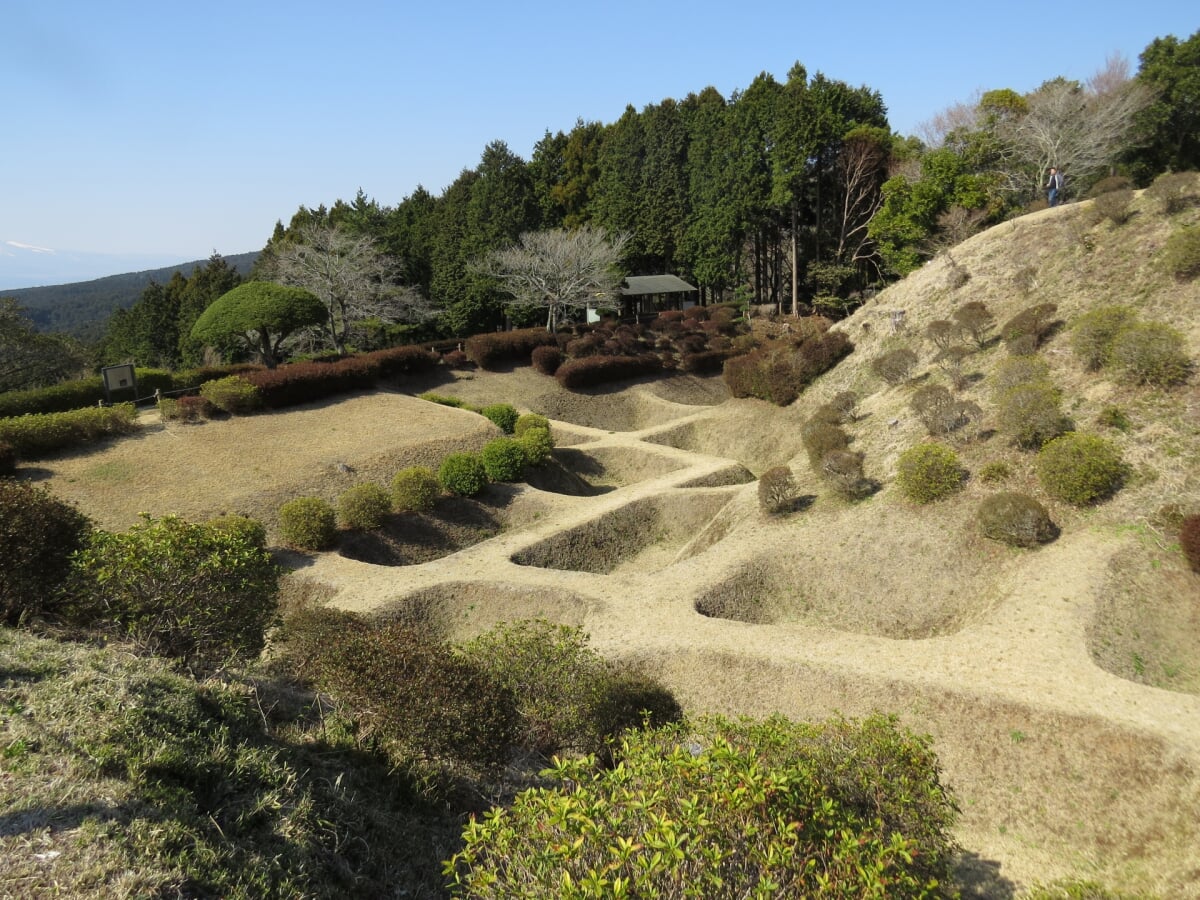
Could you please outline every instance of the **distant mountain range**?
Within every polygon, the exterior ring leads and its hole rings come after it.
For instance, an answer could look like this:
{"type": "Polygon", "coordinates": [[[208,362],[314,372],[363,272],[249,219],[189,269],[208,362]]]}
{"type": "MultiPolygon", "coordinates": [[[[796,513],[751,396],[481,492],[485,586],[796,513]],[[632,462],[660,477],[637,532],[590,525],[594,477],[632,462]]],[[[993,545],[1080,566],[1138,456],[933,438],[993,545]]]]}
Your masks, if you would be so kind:
{"type": "MultiPolygon", "coordinates": [[[[99,337],[107,320],[116,308],[129,308],[151,282],[167,283],[176,271],[190,277],[195,268],[206,266],[208,259],[200,259],[77,282],[46,286],[18,286],[8,289],[0,288],[0,297],[14,297],[40,331],[70,334],[83,340],[92,340],[99,337]]],[[[8,267],[14,258],[24,258],[22,254],[53,253],[9,242],[0,244],[0,284],[8,283],[13,270],[8,267]]],[[[248,274],[259,254],[254,252],[225,256],[226,262],[244,276],[248,274]]],[[[102,257],[108,260],[145,261],[151,257],[102,257]]],[[[94,267],[97,256],[81,254],[80,258],[90,256],[94,267]]],[[[59,264],[55,271],[69,271],[59,264]]]]}

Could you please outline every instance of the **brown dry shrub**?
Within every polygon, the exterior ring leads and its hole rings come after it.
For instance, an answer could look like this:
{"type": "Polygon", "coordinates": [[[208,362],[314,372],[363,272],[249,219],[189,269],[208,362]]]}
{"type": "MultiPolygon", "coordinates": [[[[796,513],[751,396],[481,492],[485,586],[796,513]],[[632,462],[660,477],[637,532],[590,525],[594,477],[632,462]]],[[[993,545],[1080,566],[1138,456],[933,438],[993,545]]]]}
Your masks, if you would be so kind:
{"type": "Polygon", "coordinates": [[[916,353],[909,349],[901,347],[888,351],[872,360],[871,365],[872,372],[891,385],[898,385],[907,381],[918,361],[916,353]]]}
{"type": "Polygon", "coordinates": [[[758,485],[758,497],[760,508],[768,514],[779,514],[790,510],[794,505],[796,497],[796,486],[792,472],[787,466],[776,466],[765,471],[760,477],[758,485]]]}

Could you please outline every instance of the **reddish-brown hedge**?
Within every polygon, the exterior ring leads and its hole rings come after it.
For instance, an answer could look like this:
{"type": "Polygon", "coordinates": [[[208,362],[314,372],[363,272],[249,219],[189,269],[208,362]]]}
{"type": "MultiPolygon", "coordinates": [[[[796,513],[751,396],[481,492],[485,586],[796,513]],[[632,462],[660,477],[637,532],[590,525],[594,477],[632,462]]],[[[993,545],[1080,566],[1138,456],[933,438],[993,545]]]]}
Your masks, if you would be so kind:
{"type": "Polygon", "coordinates": [[[464,351],[469,359],[484,370],[492,370],[511,364],[528,364],[533,350],[537,347],[556,344],[556,337],[542,328],[532,328],[512,331],[483,333],[469,337],[464,343],[464,351]]]}
{"type": "Polygon", "coordinates": [[[535,369],[539,372],[546,375],[554,375],[563,361],[563,352],[556,346],[539,346],[534,349],[531,355],[531,361],[535,369]]]}
{"type": "Polygon", "coordinates": [[[659,373],[663,368],[662,359],[652,354],[636,356],[594,356],[565,361],[557,370],[555,377],[564,388],[575,389],[623,379],[659,373]]]}

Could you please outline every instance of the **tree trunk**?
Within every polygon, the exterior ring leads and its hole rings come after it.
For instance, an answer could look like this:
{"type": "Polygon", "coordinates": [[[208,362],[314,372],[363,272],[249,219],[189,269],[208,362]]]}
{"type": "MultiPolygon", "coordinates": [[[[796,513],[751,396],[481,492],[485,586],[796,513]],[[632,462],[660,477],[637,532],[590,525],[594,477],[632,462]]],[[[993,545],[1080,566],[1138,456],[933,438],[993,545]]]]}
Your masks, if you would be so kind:
{"type": "Polygon", "coordinates": [[[791,282],[792,316],[797,318],[799,314],[798,303],[798,246],[797,223],[797,211],[794,202],[791,208],[791,282]]]}

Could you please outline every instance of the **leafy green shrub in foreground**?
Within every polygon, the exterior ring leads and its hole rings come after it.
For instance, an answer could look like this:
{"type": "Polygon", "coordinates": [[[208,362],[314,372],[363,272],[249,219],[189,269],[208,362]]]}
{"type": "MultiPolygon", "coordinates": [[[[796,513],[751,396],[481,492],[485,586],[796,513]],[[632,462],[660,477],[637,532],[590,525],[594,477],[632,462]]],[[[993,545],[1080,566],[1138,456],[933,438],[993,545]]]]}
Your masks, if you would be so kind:
{"type": "Polygon", "coordinates": [[[779,716],[760,722],[733,722],[717,717],[627,734],[617,750],[618,766],[598,766],[594,758],[556,761],[548,773],[558,785],[520,793],[511,806],[470,822],[464,832],[465,847],[445,865],[456,897],[574,898],[627,896],[644,898],[841,897],[941,897],[955,848],[950,833],[956,814],[954,802],[940,780],[929,740],[900,730],[894,720],[876,716],[861,723],[839,720],[821,725],[795,724],[779,716]]]}
{"type": "Polygon", "coordinates": [[[443,461],[438,472],[438,480],[448,492],[469,497],[479,493],[487,486],[488,480],[487,472],[479,455],[474,453],[461,452],[449,454],[443,461]]]}
{"type": "Polygon", "coordinates": [[[896,481],[902,493],[909,499],[922,504],[941,499],[960,489],[964,474],[957,455],[951,448],[936,443],[923,443],[910,448],[899,456],[896,481]]]}
{"type": "Polygon", "coordinates": [[[348,489],[338,498],[337,517],[339,524],[350,529],[368,531],[379,528],[392,509],[392,496],[382,487],[373,483],[362,483],[348,489]]]}
{"type": "Polygon", "coordinates": [[[494,482],[513,482],[521,480],[527,460],[527,452],[522,442],[512,438],[504,437],[489,441],[482,449],[480,456],[487,478],[494,482]]]}
{"type": "Polygon", "coordinates": [[[395,510],[405,512],[424,512],[433,508],[441,494],[442,487],[433,471],[426,466],[412,466],[398,471],[392,480],[392,500],[395,510]]]}
{"type": "Polygon", "coordinates": [[[605,659],[587,646],[587,636],[579,629],[538,619],[497,626],[463,646],[460,652],[514,696],[520,719],[519,746],[546,757],[558,753],[598,753],[606,747],[607,741],[626,729],[642,725],[642,709],[650,712],[652,724],[664,724],[679,717],[679,707],[665,690],[646,683],[640,685],[619,674],[605,659]],[[630,691],[639,695],[631,702],[630,691]]]}
{"type": "Polygon", "coordinates": [[[1120,372],[1123,379],[1131,383],[1167,387],[1185,380],[1190,370],[1190,361],[1186,353],[1183,333],[1161,322],[1144,322],[1131,325],[1116,335],[1111,348],[1112,362],[1120,372]]]}
{"type": "Polygon", "coordinates": [[[525,454],[527,464],[534,466],[542,465],[550,459],[555,444],[548,428],[532,427],[525,430],[518,440],[525,454]]]}
{"type": "Polygon", "coordinates": [[[514,424],[513,432],[514,436],[520,438],[531,428],[539,428],[550,429],[550,421],[546,416],[535,413],[526,413],[519,416],[514,424]]]}
{"type": "Polygon", "coordinates": [[[1036,449],[1064,432],[1069,424],[1060,409],[1061,394],[1057,388],[1047,381],[1035,381],[1014,386],[1004,391],[997,399],[997,420],[1002,432],[1010,437],[1018,446],[1028,449],[1036,449]]]}
{"type": "Polygon", "coordinates": [[[1004,492],[987,497],[980,505],[976,516],[981,532],[988,538],[1021,547],[1032,547],[1053,540],[1059,532],[1045,508],[1035,499],[1025,494],[1014,492],[1004,492]]]}
{"type": "Polygon", "coordinates": [[[148,516],[124,533],[94,532],[87,547],[77,554],[71,616],[79,624],[110,628],[131,639],[146,652],[180,659],[194,671],[211,671],[231,657],[255,656],[262,648],[265,630],[274,613],[280,571],[255,535],[248,529],[219,524],[192,524],[172,515],[155,520],[148,516]]]}
{"type": "Polygon", "coordinates": [[[1200,225],[1179,229],[1171,234],[1166,243],[1163,253],[1163,260],[1167,271],[1180,281],[1187,281],[1200,276],[1200,225]]]}
{"type": "Polygon", "coordinates": [[[336,513],[328,502],[320,498],[311,496],[296,498],[283,504],[279,511],[279,525],[281,538],[285,544],[302,550],[317,551],[325,550],[332,546],[336,538],[336,513]]]}
{"type": "Polygon", "coordinates": [[[58,592],[68,573],[70,557],[85,544],[90,527],[89,520],[73,506],[54,497],[46,488],[8,479],[0,479],[0,623],[15,624],[27,617],[37,617],[55,610],[60,599],[58,592]]]}
{"type": "Polygon", "coordinates": [[[1109,441],[1096,436],[1074,432],[1070,432],[1047,443],[1038,454],[1037,469],[1039,480],[1046,491],[1056,498],[1075,505],[1084,505],[1104,499],[1118,490],[1125,476],[1127,468],[1117,447],[1109,441]]]}
{"type": "Polygon", "coordinates": [[[1106,305],[1096,307],[1078,317],[1073,325],[1071,337],[1071,348],[1089,371],[1098,371],[1109,362],[1114,341],[1121,332],[1136,320],[1136,313],[1132,308],[1121,305],[1106,305]]]}
{"type": "Polygon", "coordinates": [[[511,404],[503,403],[497,403],[482,407],[479,412],[499,427],[507,435],[513,434],[516,423],[519,417],[519,413],[511,404]]]}
{"type": "Polygon", "coordinates": [[[227,413],[234,415],[247,414],[258,410],[263,406],[261,395],[256,387],[240,375],[232,375],[227,377],[206,382],[200,387],[200,395],[215,407],[227,413]]]}

